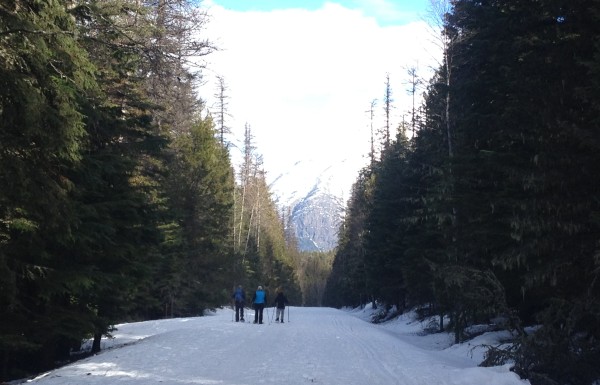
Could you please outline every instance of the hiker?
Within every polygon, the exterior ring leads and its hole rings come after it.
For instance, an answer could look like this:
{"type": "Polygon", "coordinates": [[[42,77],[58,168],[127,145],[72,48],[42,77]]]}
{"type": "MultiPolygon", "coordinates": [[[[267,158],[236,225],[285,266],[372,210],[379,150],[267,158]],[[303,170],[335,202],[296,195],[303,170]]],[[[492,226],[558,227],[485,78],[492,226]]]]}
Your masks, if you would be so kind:
{"type": "Polygon", "coordinates": [[[242,285],[238,285],[234,291],[232,297],[234,301],[235,307],[235,321],[238,322],[240,321],[244,322],[244,314],[245,298],[246,300],[244,289],[243,291],[242,285]]]}
{"type": "Polygon", "coordinates": [[[278,287],[277,291],[277,295],[274,301],[273,305],[276,306],[276,317],[275,322],[279,322],[283,323],[284,321],[284,315],[285,305],[288,304],[288,300],[284,294],[282,289],[278,287]]]}
{"type": "Polygon", "coordinates": [[[263,312],[265,305],[267,301],[266,294],[262,287],[263,286],[258,286],[253,298],[253,303],[255,311],[255,316],[254,323],[263,324],[263,312]]]}

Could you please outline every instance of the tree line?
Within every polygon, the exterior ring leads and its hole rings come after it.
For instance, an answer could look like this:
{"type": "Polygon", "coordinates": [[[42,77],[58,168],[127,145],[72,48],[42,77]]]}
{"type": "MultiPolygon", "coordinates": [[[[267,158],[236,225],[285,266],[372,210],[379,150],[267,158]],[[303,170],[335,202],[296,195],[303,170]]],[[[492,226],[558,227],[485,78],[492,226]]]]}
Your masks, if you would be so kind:
{"type": "MultiPolygon", "coordinates": [[[[290,300],[300,304],[301,294],[283,224],[270,197],[261,166],[248,129],[244,163],[237,175],[231,163],[222,109],[217,111],[217,125],[195,88],[202,79],[202,68],[195,64],[216,48],[202,37],[207,16],[195,1],[177,0],[140,1],[134,0],[0,0],[0,380],[21,378],[71,360],[84,339],[93,339],[93,352],[100,350],[100,338],[110,333],[118,322],[196,315],[229,302],[233,285],[240,283],[251,286],[284,287],[290,300]]],[[[221,102],[226,91],[220,82],[221,102]]]]}
{"type": "Polygon", "coordinates": [[[590,384],[598,382],[600,355],[600,199],[600,133],[598,120],[600,105],[600,3],[594,0],[570,1],[496,1],[455,0],[434,2],[442,31],[443,60],[425,89],[423,105],[409,122],[399,125],[394,141],[382,141],[380,157],[374,157],[355,182],[324,298],[326,306],[360,305],[373,301],[401,311],[416,306],[423,316],[437,315],[439,330],[452,330],[457,343],[469,338],[469,326],[480,323],[493,323],[512,332],[511,348],[491,347],[484,364],[514,363],[514,371],[535,385],[590,384]],[[416,126],[414,137],[408,134],[416,126]]]}

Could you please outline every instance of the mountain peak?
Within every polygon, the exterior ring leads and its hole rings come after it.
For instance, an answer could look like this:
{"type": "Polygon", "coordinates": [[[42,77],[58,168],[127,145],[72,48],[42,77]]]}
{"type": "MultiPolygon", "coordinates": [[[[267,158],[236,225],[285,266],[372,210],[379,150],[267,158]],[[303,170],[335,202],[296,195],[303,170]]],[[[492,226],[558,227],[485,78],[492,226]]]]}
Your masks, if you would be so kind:
{"type": "Polygon", "coordinates": [[[298,160],[289,169],[275,177],[270,186],[276,204],[282,209],[291,211],[291,220],[298,242],[300,251],[329,251],[337,247],[338,235],[338,230],[344,215],[345,203],[349,196],[351,187],[358,174],[359,166],[347,159],[328,164],[313,160],[298,160]]]}

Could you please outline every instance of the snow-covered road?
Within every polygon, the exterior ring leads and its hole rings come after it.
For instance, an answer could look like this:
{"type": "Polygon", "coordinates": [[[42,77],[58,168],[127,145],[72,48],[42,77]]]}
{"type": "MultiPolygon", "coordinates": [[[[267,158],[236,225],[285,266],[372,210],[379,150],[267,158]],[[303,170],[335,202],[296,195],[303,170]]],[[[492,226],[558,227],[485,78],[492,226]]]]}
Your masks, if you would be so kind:
{"type": "MultiPolygon", "coordinates": [[[[211,316],[146,322],[120,325],[114,339],[105,344],[125,345],[108,349],[97,355],[43,375],[30,382],[46,385],[123,384],[140,385],[169,384],[204,384],[245,385],[273,384],[284,385],[308,384],[405,385],[461,384],[468,385],[527,385],[506,367],[479,368],[465,349],[443,349],[445,342],[438,348],[423,348],[413,345],[415,340],[430,337],[416,337],[415,333],[422,325],[405,320],[389,325],[373,325],[358,317],[356,313],[328,308],[294,308],[290,310],[291,322],[256,324],[232,322],[232,310],[224,309],[211,316]]],[[[433,338],[448,340],[447,336],[440,334],[433,338]]],[[[246,319],[252,319],[253,312],[249,310],[246,319]]],[[[273,309],[268,309],[270,317],[273,309]]]]}

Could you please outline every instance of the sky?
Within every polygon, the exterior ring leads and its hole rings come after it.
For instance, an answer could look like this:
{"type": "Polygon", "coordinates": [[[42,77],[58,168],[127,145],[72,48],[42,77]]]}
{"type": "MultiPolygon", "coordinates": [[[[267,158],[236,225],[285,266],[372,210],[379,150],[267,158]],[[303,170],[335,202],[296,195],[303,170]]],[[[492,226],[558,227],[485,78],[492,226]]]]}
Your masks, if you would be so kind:
{"type": "Polygon", "coordinates": [[[394,25],[412,22],[419,19],[420,15],[428,4],[428,0],[340,0],[334,1],[312,0],[214,0],[215,3],[229,10],[248,12],[246,11],[252,11],[269,12],[274,10],[297,9],[302,9],[312,11],[316,11],[323,7],[325,3],[335,3],[350,9],[359,10],[367,16],[376,18],[378,23],[384,25],[394,25]]]}
{"type": "MultiPolygon", "coordinates": [[[[216,109],[217,76],[223,76],[228,89],[229,117],[226,123],[233,131],[232,141],[241,149],[245,123],[251,127],[257,153],[262,155],[268,181],[272,181],[297,161],[306,160],[324,165],[345,161],[346,167],[359,169],[366,164],[370,146],[370,103],[376,99],[374,129],[383,128],[383,99],[386,77],[389,73],[392,90],[392,126],[397,126],[412,104],[407,91],[407,70],[413,66],[424,79],[429,79],[439,57],[434,33],[423,20],[427,14],[429,0],[367,0],[295,1],[273,0],[254,1],[242,0],[202,0],[209,17],[205,35],[220,49],[205,58],[204,84],[200,91],[209,108],[216,109]]],[[[233,148],[232,155],[235,164],[241,150],[233,148]]]]}
{"type": "MultiPolygon", "coordinates": [[[[408,313],[396,319],[380,324],[367,322],[372,313],[370,309],[341,310],[329,308],[292,307],[285,310],[285,323],[272,323],[273,308],[265,309],[265,324],[239,323],[233,321],[233,310],[225,308],[203,317],[182,318],[117,325],[112,339],[103,339],[103,351],[96,355],[43,374],[26,382],[41,385],[246,385],[305,385],[309,384],[342,385],[529,385],[528,381],[520,379],[507,365],[489,368],[477,367],[483,357],[482,344],[497,344],[500,338],[507,338],[505,332],[487,332],[467,343],[454,345],[452,335],[444,333],[426,334],[422,333],[429,323],[414,321],[414,313],[408,313]]],[[[246,319],[253,317],[253,310],[247,310],[246,319]]]]}

